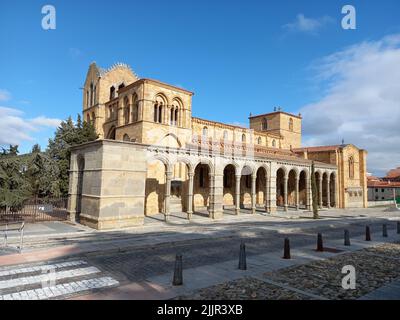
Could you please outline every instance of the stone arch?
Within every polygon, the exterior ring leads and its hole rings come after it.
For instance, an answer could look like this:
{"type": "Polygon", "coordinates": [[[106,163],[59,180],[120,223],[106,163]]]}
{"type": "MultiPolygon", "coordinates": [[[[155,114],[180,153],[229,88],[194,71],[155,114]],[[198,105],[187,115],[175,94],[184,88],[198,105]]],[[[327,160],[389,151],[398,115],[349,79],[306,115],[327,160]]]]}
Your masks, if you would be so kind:
{"type": "Polygon", "coordinates": [[[196,212],[205,210],[209,210],[208,208],[210,199],[211,191],[211,183],[210,179],[212,175],[213,171],[212,165],[210,161],[206,160],[199,160],[194,167],[193,188],[193,201],[194,211],[196,212]]]}
{"type": "Polygon", "coordinates": [[[182,101],[179,97],[175,97],[172,99],[171,108],[171,115],[173,115],[173,122],[175,123],[170,123],[177,126],[181,126],[183,122],[183,112],[184,106],[182,101]]]}
{"type": "Polygon", "coordinates": [[[289,171],[288,175],[287,186],[287,198],[288,206],[292,207],[296,207],[296,184],[298,176],[298,172],[297,168],[293,168],[289,171]]]}
{"type": "Polygon", "coordinates": [[[307,184],[309,180],[309,173],[307,169],[303,169],[300,171],[299,178],[299,204],[300,208],[305,209],[307,209],[309,195],[308,194],[308,188],[307,184]]]}
{"type": "Polygon", "coordinates": [[[268,167],[265,165],[261,165],[257,167],[256,172],[256,204],[261,205],[266,207],[267,205],[268,191],[267,193],[268,179],[268,167]]]}
{"type": "Polygon", "coordinates": [[[158,92],[154,97],[154,111],[153,118],[154,122],[159,123],[163,123],[165,122],[164,117],[165,119],[164,113],[166,109],[165,109],[168,105],[168,100],[166,96],[162,93],[158,92]]]}
{"type": "Polygon", "coordinates": [[[128,96],[125,96],[123,102],[123,114],[124,118],[123,122],[125,125],[130,123],[130,104],[128,96]]]}
{"type": "Polygon", "coordinates": [[[130,142],[130,138],[128,134],[125,133],[123,136],[123,141],[128,142],[130,142]]]}
{"type": "Polygon", "coordinates": [[[160,142],[159,145],[164,146],[171,148],[182,148],[182,144],[178,136],[173,133],[170,132],[163,137],[160,142]]]}
{"type": "Polygon", "coordinates": [[[276,174],[276,206],[279,207],[283,207],[285,204],[285,185],[287,177],[288,172],[286,166],[282,166],[277,169],[276,174]]]}
{"type": "Polygon", "coordinates": [[[326,171],[325,170],[322,174],[322,206],[328,207],[328,201],[329,203],[328,198],[329,194],[328,189],[328,172],[326,171]]]}
{"type": "Polygon", "coordinates": [[[331,172],[330,175],[330,205],[333,207],[337,207],[336,199],[337,181],[337,177],[336,172],[331,172]]]}
{"type": "Polygon", "coordinates": [[[232,163],[228,163],[224,166],[223,171],[223,204],[225,207],[228,206],[234,206],[236,201],[235,197],[236,191],[236,176],[239,168],[232,163]]]}
{"type": "Polygon", "coordinates": [[[240,179],[240,204],[244,207],[251,205],[252,198],[251,189],[252,178],[255,174],[255,169],[253,168],[255,167],[250,164],[244,163],[241,168],[240,171],[241,178],[240,179]]]}
{"type": "Polygon", "coordinates": [[[147,161],[147,172],[145,188],[145,215],[149,216],[165,212],[166,186],[166,176],[168,172],[171,172],[171,167],[169,161],[164,156],[160,155],[152,155],[147,161]]]}
{"type": "Polygon", "coordinates": [[[132,108],[131,112],[132,116],[131,115],[132,121],[133,122],[137,122],[139,119],[139,101],[138,96],[136,92],[135,91],[132,95],[132,108]]]}
{"type": "Polygon", "coordinates": [[[78,153],[77,158],[77,172],[78,170],[77,179],[77,186],[76,195],[77,193],[76,202],[76,209],[75,207],[76,214],[76,218],[79,222],[79,217],[81,212],[82,206],[83,183],[84,177],[85,163],[85,159],[84,155],[78,153]]]}
{"type": "Polygon", "coordinates": [[[108,137],[105,139],[115,140],[116,136],[116,130],[115,126],[112,126],[109,130],[106,137],[108,137]]]}

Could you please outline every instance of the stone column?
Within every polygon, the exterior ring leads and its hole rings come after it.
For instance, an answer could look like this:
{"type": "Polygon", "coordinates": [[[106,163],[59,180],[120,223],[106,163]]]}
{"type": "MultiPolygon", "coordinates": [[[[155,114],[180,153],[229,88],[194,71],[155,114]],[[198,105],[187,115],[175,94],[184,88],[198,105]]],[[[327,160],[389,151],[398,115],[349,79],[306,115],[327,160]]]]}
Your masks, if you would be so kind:
{"type": "Polygon", "coordinates": [[[240,189],[241,175],[235,175],[235,211],[236,215],[239,215],[240,211],[240,189]]]}
{"type": "Polygon", "coordinates": [[[165,221],[168,221],[170,212],[170,198],[171,186],[172,172],[168,172],[168,170],[165,175],[166,179],[165,186],[165,207],[164,209],[165,221]]]}
{"type": "Polygon", "coordinates": [[[328,175],[327,182],[327,204],[328,210],[331,206],[330,201],[330,178],[328,175]]]}
{"type": "Polygon", "coordinates": [[[307,211],[311,211],[312,196],[311,185],[311,180],[310,178],[306,178],[306,209],[307,211]]]}
{"type": "Polygon", "coordinates": [[[319,207],[321,210],[323,206],[322,195],[322,175],[319,175],[318,185],[319,185],[318,195],[319,203],[319,207]]]}
{"type": "Polygon", "coordinates": [[[138,106],[137,110],[138,112],[137,117],[138,121],[141,121],[143,117],[142,116],[142,104],[145,102],[141,101],[139,101],[137,102],[138,106]]]}
{"type": "Polygon", "coordinates": [[[193,197],[194,179],[194,174],[193,172],[189,172],[188,174],[189,178],[188,192],[187,207],[187,213],[189,221],[192,217],[193,211],[193,197]]]}
{"type": "Polygon", "coordinates": [[[210,205],[209,210],[210,218],[215,219],[217,219],[222,218],[223,214],[223,175],[214,174],[210,174],[210,189],[209,187],[210,193],[210,205]]]}
{"type": "Polygon", "coordinates": [[[284,210],[287,211],[288,211],[288,177],[284,177],[284,210]]]}
{"type": "Polygon", "coordinates": [[[299,210],[299,179],[297,176],[295,179],[295,204],[296,210],[299,210]]]}
{"type": "Polygon", "coordinates": [[[266,177],[266,183],[265,187],[264,196],[265,209],[266,213],[269,213],[270,209],[269,196],[269,189],[268,180],[266,177]]]}
{"type": "Polygon", "coordinates": [[[272,174],[269,180],[269,205],[270,213],[275,213],[277,209],[276,202],[276,176],[272,174]]]}
{"type": "Polygon", "coordinates": [[[251,178],[251,203],[252,207],[251,208],[252,214],[255,214],[256,212],[256,179],[257,177],[254,173],[251,178]]]}

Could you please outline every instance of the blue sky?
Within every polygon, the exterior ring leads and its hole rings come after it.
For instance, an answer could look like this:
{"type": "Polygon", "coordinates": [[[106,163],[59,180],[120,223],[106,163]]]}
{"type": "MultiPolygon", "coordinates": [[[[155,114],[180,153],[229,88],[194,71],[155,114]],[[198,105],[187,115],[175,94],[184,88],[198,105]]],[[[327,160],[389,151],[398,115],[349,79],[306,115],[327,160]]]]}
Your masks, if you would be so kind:
{"type": "MultiPolygon", "coordinates": [[[[399,151],[391,152],[390,161],[386,159],[387,151],[397,143],[378,140],[381,134],[371,138],[366,129],[373,127],[375,132],[385,127],[385,117],[375,122],[365,113],[382,106],[375,104],[365,108],[361,100],[350,101],[354,96],[363,95],[357,84],[361,79],[373,77],[377,70],[372,70],[363,77],[349,76],[346,70],[354,68],[353,75],[369,66],[369,57],[378,59],[379,71],[398,61],[400,25],[398,0],[374,1],[236,1],[158,1],[14,1],[0,2],[0,35],[2,42],[0,53],[0,144],[17,142],[24,153],[36,142],[45,147],[54,130],[58,120],[81,112],[81,88],[89,64],[94,61],[104,68],[116,62],[128,63],[140,77],[153,78],[194,91],[192,115],[224,122],[246,124],[249,113],[256,114],[272,111],[275,106],[281,106],[284,110],[304,114],[304,144],[340,143],[342,138],[369,151],[369,170],[380,175],[400,163],[399,151]],[[343,30],[341,26],[341,8],[346,4],[352,4],[357,10],[357,30],[343,30]],[[50,3],[56,7],[57,29],[45,31],[41,27],[41,7],[50,3]],[[337,110],[353,110],[350,120],[342,119],[338,122],[337,110]],[[338,91],[343,94],[343,88],[353,90],[338,100],[338,91]],[[394,60],[387,61],[387,55],[394,60]]],[[[386,117],[400,119],[399,108],[392,93],[400,90],[392,86],[399,72],[399,65],[387,69],[391,76],[385,81],[361,84],[364,89],[387,83],[387,87],[377,89],[377,99],[385,92],[389,92],[389,98],[382,102],[386,117]]],[[[389,125],[391,131],[382,133],[392,138],[400,136],[396,123],[389,125]]]]}

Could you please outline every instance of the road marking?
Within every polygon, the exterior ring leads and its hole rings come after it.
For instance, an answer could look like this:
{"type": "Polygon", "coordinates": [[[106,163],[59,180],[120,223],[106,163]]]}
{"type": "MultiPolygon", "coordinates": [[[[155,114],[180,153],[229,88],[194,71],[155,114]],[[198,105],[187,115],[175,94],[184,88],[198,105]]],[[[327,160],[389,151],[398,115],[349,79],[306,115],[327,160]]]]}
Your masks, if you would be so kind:
{"type": "Polygon", "coordinates": [[[88,267],[84,268],[79,268],[68,270],[56,272],[52,274],[47,273],[38,275],[12,279],[0,281],[0,289],[6,289],[19,286],[26,285],[30,285],[47,281],[53,280],[55,281],[63,279],[84,276],[101,272],[98,268],[94,267],[88,267]]]}
{"type": "Polygon", "coordinates": [[[86,264],[88,262],[81,260],[77,261],[72,261],[53,264],[40,265],[31,267],[26,267],[17,269],[13,269],[9,268],[5,270],[0,271],[0,277],[2,277],[12,275],[16,275],[20,274],[27,273],[52,270],[67,267],[71,267],[86,264]]]}
{"type": "Polygon", "coordinates": [[[65,295],[74,294],[85,291],[91,291],[89,290],[104,288],[119,285],[118,281],[110,277],[103,277],[99,278],[96,278],[72,282],[57,285],[48,287],[31,290],[22,291],[14,293],[4,295],[0,295],[0,300],[41,300],[61,297],[65,295]]]}

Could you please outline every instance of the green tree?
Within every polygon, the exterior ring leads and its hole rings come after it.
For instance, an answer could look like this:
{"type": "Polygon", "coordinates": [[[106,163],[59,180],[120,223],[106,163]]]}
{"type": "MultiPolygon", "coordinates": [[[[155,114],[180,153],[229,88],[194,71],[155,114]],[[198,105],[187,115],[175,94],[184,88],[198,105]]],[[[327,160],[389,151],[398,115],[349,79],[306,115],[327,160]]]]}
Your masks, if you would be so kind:
{"type": "Polygon", "coordinates": [[[57,197],[61,195],[58,178],[59,176],[59,171],[58,166],[56,161],[52,159],[45,153],[34,152],[36,153],[32,153],[27,165],[27,170],[25,173],[25,178],[29,185],[31,194],[36,197],[46,197],[50,196],[57,197]]]}
{"type": "Polygon", "coordinates": [[[70,151],[70,147],[87,142],[96,140],[98,136],[92,123],[82,122],[79,114],[78,116],[76,126],[71,117],[61,123],[57,130],[53,139],[49,139],[49,143],[46,152],[50,158],[56,162],[58,167],[58,183],[61,195],[64,196],[68,195],[69,172],[70,158],[71,153],[70,151]]]}
{"type": "Polygon", "coordinates": [[[16,210],[21,207],[24,201],[30,197],[29,187],[24,177],[24,168],[20,160],[16,157],[8,157],[2,156],[0,159],[0,207],[9,207],[12,211],[16,210]]]}
{"type": "Polygon", "coordinates": [[[312,200],[313,218],[315,219],[319,219],[318,206],[318,194],[315,176],[315,168],[314,161],[312,162],[311,171],[311,178],[312,196],[312,200]]]}
{"type": "Polygon", "coordinates": [[[42,152],[41,151],[41,148],[39,144],[34,144],[31,150],[32,155],[33,154],[42,152]]]}

